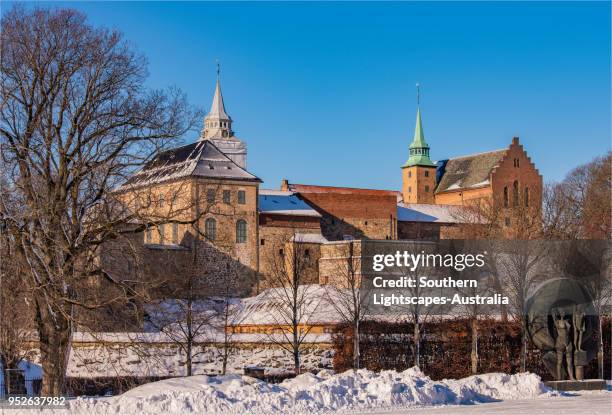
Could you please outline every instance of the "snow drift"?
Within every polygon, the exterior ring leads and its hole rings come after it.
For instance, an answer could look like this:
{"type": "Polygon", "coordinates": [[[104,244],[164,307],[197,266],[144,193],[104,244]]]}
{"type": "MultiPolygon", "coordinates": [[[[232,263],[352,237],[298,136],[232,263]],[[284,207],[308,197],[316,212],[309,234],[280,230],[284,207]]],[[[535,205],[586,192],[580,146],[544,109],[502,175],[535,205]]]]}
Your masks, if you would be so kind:
{"type": "Polygon", "coordinates": [[[402,372],[384,371],[376,373],[367,370],[349,371],[334,375],[324,370],[316,375],[306,373],[278,384],[270,384],[247,376],[233,375],[209,377],[204,375],[171,379],[143,385],[116,397],[108,398],[78,398],[70,403],[70,413],[83,414],[184,414],[188,413],[221,414],[315,414],[333,411],[347,412],[362,409],[416,406],[469,404],[518,399],[529,399],[551,394],[537,375],[526,373],[511,375],[497,373],[478,375],[459,380],[433,381],[415,367],[402,372]]]}

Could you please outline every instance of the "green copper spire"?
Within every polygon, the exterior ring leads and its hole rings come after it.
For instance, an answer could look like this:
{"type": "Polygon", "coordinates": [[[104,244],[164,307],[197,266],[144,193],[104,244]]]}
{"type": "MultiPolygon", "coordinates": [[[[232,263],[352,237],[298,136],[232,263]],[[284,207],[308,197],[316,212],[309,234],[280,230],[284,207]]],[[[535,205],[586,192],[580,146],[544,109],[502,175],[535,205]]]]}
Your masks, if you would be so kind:
{"type": "Polygon", "coordinates": [[[416,124],[414,136],[413,140],[409,147],[410,154],[409,158],[403,167],[408,167],[417,165],[422,166],[436,166],[429,158],[429,147],[425,140],[422,124],[420,111],[420,107],[417,108],[416,124]]]}

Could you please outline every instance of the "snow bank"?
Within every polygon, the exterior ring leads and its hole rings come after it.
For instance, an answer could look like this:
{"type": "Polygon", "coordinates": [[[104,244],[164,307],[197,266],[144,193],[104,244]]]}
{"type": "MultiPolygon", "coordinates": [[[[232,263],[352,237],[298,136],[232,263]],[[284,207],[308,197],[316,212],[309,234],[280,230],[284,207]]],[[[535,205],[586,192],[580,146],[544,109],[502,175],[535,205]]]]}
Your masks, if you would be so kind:
{"type": "Polygon", "coordinates": [[[413,406],[449,405],[483,403],[500,400],[529,399],[552,394],[543,384],[537,375],[527,373],[512,375],[497,373],[478,375],[459,380],[432,381],[417,368],[412,368],[403,372],[385,371],[377,373],[366,370],[350,371],[334,375],[324,370],[316,375],[308,373],[278,384],[270,384],[247,376],[233,375],[211,377],[203,375],[165,380],[140,386],[120,396],[109,398],[79,398],[71,402],[70,414],[163,414],[167,415],[196,413],[215,414],[318,414],[333,411],[349,412],[357,409],[388,408],[413,406]]]}

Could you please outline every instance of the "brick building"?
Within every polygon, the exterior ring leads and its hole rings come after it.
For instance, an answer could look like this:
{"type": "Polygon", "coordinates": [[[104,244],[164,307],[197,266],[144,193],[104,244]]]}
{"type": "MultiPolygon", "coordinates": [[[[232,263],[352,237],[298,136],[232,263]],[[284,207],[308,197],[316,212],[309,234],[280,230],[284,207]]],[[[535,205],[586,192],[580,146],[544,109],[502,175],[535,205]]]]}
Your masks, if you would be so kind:
{"type": "MultiPolygon", "coordinates": [[[[394,240],[400,239],[431,240],[462,237],[462,231],[475,215],[466,213],[473,204],[486,201],[500,211],[501,226],[511,228],[518,208],[528,208],[531,215],[538,218],[542,194],[542,177],[516,137],[506,149],[435,161],[430,159],[430,148],[425,138],[420,107],[417,111],[415,131],[407,161],[402,167],[402,188],[398,191],[295,184],[283,179],[279,190],[260,189],[261,180],[247,170],[247,145],[233,134],[232,121],[225,108],[218,78],[210,111],[205,118],[202,132],[197,142],[163,152],[127,181],[118,191],[124,201],[151,226],[132,243],[146,262],[158,264],[177,263],[173,271],[179,284],[188,275],[202,277],[208,294],[221,294],[231,289],[233,294],[248,295],[274,286],[275,258],[283,257],[294,244],[299,245],[306,262],[305,283],[324,283],[333,279],[333,257],[348,246],[344,241],[367,239],[394,240]]],[[[109,254],[104,257],[121,276],[129,273],[118,255],[109,254]]],[[[107,253],[122,251],[121,247],[108,248],[107,253]]]]}

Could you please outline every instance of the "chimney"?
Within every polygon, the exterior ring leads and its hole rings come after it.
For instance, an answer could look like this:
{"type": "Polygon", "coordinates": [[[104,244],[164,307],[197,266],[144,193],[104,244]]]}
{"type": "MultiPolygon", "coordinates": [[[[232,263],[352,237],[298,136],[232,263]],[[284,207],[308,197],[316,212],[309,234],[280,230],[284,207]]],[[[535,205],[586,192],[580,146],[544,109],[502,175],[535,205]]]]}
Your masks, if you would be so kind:
{"type": "Polygon", "coordinates": [[[518,145],[519,143],[519,138],[520,137],[517,136],[513,137],[512,142],[513,145],[518,145]]]}
{"type": "Polygon", "coordinates": [[[283,191],[288,191],[289,189],[289,183],[287,179],[282,179],[281,181],[281,185],[280,190],[283,191]]]}

